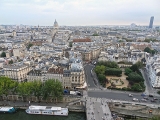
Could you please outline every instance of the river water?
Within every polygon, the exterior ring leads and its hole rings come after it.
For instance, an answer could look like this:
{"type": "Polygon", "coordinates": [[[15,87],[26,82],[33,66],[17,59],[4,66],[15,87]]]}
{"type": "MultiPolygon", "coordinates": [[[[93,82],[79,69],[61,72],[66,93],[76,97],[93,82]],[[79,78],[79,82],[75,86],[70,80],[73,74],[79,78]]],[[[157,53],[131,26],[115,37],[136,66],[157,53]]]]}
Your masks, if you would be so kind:
{"type": "Polygon", "coordinates": [[[69,112],[69,114],[66,118],[66,116],[54,116],[38,115],[30,115],[25,113],[25,110],[20,110],[16,113],[12,114],[0,114],[0,120],[86,120],[86,116],[85,113],[69,112]]]}

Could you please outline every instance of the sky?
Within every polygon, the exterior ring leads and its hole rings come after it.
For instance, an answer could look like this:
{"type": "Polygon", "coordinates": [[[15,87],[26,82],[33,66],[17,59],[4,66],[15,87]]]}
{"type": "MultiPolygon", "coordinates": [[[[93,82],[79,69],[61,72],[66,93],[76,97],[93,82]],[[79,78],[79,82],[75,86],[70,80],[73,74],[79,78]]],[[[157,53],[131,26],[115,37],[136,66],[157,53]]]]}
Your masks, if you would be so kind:
{"type": "Polygon", "coordinates": [[[154,25],[160,25],[160,0],[0,0],[0,24],[6,25],[7,24],[17,25],[21,24],[28,25],[38,25],[42,26],[45,25],[50,26],[54,24],[55,19],[56,19],[59,25],[73,26],[86,25],[129,25],[132,23],[134,23],[138,25],[149,25],[150,17],[154,15],[154,25]]]}

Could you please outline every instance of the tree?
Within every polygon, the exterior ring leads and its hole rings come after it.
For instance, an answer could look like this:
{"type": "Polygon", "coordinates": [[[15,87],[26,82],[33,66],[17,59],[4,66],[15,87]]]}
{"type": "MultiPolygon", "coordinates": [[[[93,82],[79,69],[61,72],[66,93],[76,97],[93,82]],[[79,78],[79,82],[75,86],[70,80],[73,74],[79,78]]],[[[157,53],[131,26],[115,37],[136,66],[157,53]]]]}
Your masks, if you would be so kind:
{"type": "Polygon", "coordinates": [[[138,74],[134,72],[130,73],[128,76],[128,80],[131,81],[136,82],[134,83],[142,82],[145,80],[138,74]]]}
{"type": "Polygon", "coordinates": [[[33,84],[33,89],[32,87],[33,93],[33,94],[36,98],[37,96],[38,102],[39,100],[40,95],[41,97],[42,91],[42,85],[43,85],[41,81],[38,80],[37,82],[36,80],[32,82],[33,84]]]}
{"type": "Polygon", "coordinates": [[[136,83],[130,88],[134,91],[141,92],[143,90],[139,83],[136,83]]]}
{"type": "Polygon", "coordinates": [[[144,50],[144,52],[151,53],[149,54],[154,55],[156,52],[156,50],[152,50],[148,47],[147,46],[144,50]]]}
{"type": "Polygon", "coordinates": [[[32,83],[33,82],[23,82],[18,84],[17,92],[22,96],[24,101],[25,101],[26,96],[27,97],[30,97],[32,95],[33,91],[33,87],[34,87],[32,83]]]}
{"type": "Polygon", "coordinates": [[[46,81],[42,87],[42,95],[44,100],[47,100],[51,95],[52,99],[58,98],[56,99],[61,99],[62,97],[63,92],[63,88],[61,82],[57,81],[59,80],[50,79],[46,81]]]}
{"type": "Polygon", "coordinates": [[[131,73],[132,72],[134,72],[129,68],[125,68],[125,75],[127,75],[131,73]]]}
{"type": "Polygon", "coordinates": [[[103,87],[104,86],[106,85],[106,80],[107,82],[106,77],[106,76],[102,74],[98,74],[98,76],[97,76],[99,81],[103,87]]]}
{"type": "Polygon", "coordinates": [[[14,81],[13,82],[10,78],[2,76],[1,78],[0,76],[0,95],[4,95],[3,94],[6,96],[10,93],[8,92],[12,92],[10,91],[15,87],[14,84],[15,84],[14,81]]]}
{"type": "Polygon", "coordinates": [[[29,43],[27,47],[29,50],[30,48],[31,47],[34,45],[31,43],[29,43]]]}
{"type": "Polygon", "coordinates": [[[13,64],[13,60],[11,60],[10,59],[9,64],[13,64]]]}
{"type": "Polygon", "coordinates": [[[69,43],[69,47],[72,47],[72,44],[74,43],[70,42],[69,43]]]}
{"type": "Polygon", "coordinates": [[[98,65],[104,65],[105,67],[114,68],[119,68],[118,64],[116,62],[112,61],[101,61],[96,64],[98,65]]]}
{"type": "Polygon", "coordinates": [[[121,76],[122,72],[122,70],[118,68],[106,68],[105,74],[108,75],[110,75],[121,76]]]}
{"type": "Polygon", "coordinates": [[[151,49],[148,47],[147,46],[144,50],[144,52],[151,53],[151,49]]]}
{"type": "Polygon", "coordinates": [[[141,69],[143,67],[143,63],[139,61],[139,62],[136,63],[131,66],[130,68],[133,72],[137,72],[138,74],[140,68],[141,69]]]}
{"type": "Polygon", "coordinates": [[[1,55],[1,57],[6,57],[6,53],[4,52],[2,52],[1,55]]]}
{"type": "Polygon", "coordinates": [[[103,65],[97,65],[94,70],[95,70],[96,74],[104,74],[106,69],[107,68],[103,65]]]}

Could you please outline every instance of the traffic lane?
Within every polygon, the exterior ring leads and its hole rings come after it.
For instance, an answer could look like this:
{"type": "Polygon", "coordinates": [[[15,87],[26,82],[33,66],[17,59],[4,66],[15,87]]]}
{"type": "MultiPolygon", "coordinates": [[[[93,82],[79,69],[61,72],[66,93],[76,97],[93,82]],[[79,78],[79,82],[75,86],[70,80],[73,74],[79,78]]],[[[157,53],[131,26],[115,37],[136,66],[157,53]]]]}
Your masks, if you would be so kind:
{"type": "MultiPolygon", "coordinates": [[[[114,93],[110,92],[96,91],[88,91],[88,95],[89,97],[104,98],[116,100],[129,101],[133,101],[133,98],[137,98],[139,100],[143,99],[143,97],[141,95],[133,94],[133,97],[129,97],[127,93],[116,93],[112,92],[114,93]]],[[[156,102],[152,102],[150,101],[154,98],[152,97],[150,97],[146,96],[150,99],[146,101],[148,102],[147,103],[159,104],[160,102],[160,100],[156,100],[156,102]]],[[[155,97],[159,99],[160,99],[159,97],[155,97]]]]}
{"type": "Polygon", "coordinates": [[[147,84],[149,92],[152,92],[153,89],[150,82],[148,78],[147,71],[148,70],[143,71],[145,70],[140,70],[142,71],[145,78],[144,78],[147,84]]]}
{"type": "Polygon", "coordinates": [[[94,83],[93,77],[92,76],[91,71],[93,68],[93,66],[87,65],[86,64],[85,69],[86,79],[88,80],[86,80],[88,84],[89,89],[90,88],[95,88],[96,87],[94,83]]]}

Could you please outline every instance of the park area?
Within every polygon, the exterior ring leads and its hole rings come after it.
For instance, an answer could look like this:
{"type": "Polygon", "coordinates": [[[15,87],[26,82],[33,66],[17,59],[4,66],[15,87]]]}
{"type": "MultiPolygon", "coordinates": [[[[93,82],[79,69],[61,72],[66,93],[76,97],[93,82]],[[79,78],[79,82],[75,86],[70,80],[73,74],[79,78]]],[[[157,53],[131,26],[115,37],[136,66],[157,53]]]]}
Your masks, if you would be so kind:
{"type": "Polygon", "coordinates": [[[122,72],[122,76],[121,77],[113,76],[106,76],[106,78],[108,81],[108,83],[106,83],[106,87],[113,86],[115,86],[117,88],[121,88],[126,87],[127,88],[129,84],[128,80],[126,80],[126,76],[127,77],[124,73],[125,72],[122,72]]]}
{"type": "Polygon", "coordinates": [[[143,66],[142,62],[138,62],[129,67],[127,65],[127,68],[120,68],[116,62],[110,61],[101,61],[99,62],[98,62],[94,70],[96,74],[100,84],[105,88],[112,89],[121,90],[130,91],[143,92],[145,89],[144,80],[140,71],[139,71],[143,66]]]}

